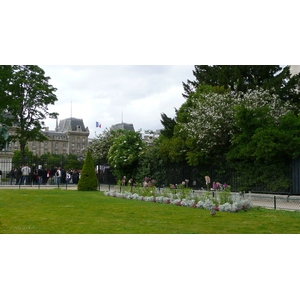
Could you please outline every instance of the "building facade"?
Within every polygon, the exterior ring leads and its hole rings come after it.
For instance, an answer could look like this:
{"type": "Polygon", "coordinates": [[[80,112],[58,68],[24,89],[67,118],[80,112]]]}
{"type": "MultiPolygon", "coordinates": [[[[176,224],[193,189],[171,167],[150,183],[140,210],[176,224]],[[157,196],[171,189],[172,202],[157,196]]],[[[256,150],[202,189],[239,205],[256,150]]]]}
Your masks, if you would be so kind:
{"type": "MultiPolygon", "coordinates": [[[[60,121],[56,126],[55,130],[50,130],[47,127],[42,133],[49,139],[43,142],[33,141],[28,142],[27,146],[29,150],[33,152],[33,154],[39,156],[46,153],[55,154],[65,155],[70,154],[74,154],[79,157],[84,156],[87,150],[88,146],[88,138],[90,133],[88,127],[85,127],[82,119],[73,118],[69,118],[60,121]]],[[[18,141],[10,144],[9,147],[11,151],[19,150],[20,149],[18,141]]]]}

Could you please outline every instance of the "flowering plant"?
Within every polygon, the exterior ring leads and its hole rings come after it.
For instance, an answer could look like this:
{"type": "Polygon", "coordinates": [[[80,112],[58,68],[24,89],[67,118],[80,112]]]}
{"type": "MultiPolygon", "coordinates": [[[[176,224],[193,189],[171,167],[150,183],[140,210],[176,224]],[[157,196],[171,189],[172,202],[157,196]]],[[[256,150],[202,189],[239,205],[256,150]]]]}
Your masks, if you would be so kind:
{"type": "Polygon", "coordinates": [[[205,180],[207,188],[207,190],[209,190],[210,178],[209,176],[205,176],[205,180]]]}

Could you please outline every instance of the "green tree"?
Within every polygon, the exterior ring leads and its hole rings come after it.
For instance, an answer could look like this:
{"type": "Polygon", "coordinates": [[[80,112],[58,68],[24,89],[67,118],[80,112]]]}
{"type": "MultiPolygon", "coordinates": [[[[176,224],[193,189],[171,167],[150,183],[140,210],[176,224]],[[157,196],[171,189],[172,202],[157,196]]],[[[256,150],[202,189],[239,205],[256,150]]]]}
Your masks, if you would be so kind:
{"type": "Polygon", "coordinates": [[[270,103],[269,105],[253,107],[246,107],[243,105],[236,107],[236,112],[235,116],[236,122],[236,128],[230,149],[227,154],[227,159],[243,179],[243,190],[253,189],[260,190],[266,189],[274,191],[288,191],[290,186],[289,179],[291,159],[299,157],[300,153],[299,149],[300,145],[299,133],[300,131],[300,119],[292,111],[288,111],[282,107],[277,107],[270,103]]]}
{"type": "Polygon", "coordinates": [[[160,134],[168,138],[172,138],[174,134],[174,130],[176,123],[176,122],[175,118],[171,118],[166,115],[165,113],[161,113],[161,122],[164,127],[161,131],[160,134]]]}
{"type": "Polygon", "coordinates": [[[33,65],[13,65],[10,72],[6,70],[5,84],[2,93],[6,95],[5,99],[9,99],[9,102],[2,111],[1,118],[1,123],[10,127],[14,126],[16,131],[10,136],[10,140],[15,141],[19,141],[22,161],[23,164],[25,155],[25,148],[28,141],[43,141],[47,139],[41,132],[43,128],[46,117],[56,117],[58,113],[50,113],[48,110],[48,105],[53,105],[57,99],[55,94],[56,89],[48,83],[50,77],[46,77],[44,72],[40,67],[33,65]]]}
{"type": "Polygon", "coordinates": [[[119,179],[125,176],[128,178],[135,178],[139,162],[140,155],[143,154],[144,145],[141,138],[141,133],[132,131],[124,130],[119,131],[120,135],[114,139],[113,144],[110,149],[108,155],[108,161],[110,165],[113,169],[113,174],[119,179]]]}
{"type": "Polygon", "coordinates": [[[10,79],[12,76],[12,66],[8,65],[0,65],[0,100],[1,98],[0,105],[0,115],[2,116],[3,113],[9,103],[13,100],[9,92],[9,89],[10,79]]]}
{"type": "Polygon", "coordinates": [[[18,150],[14,151],[14,154],[12,158],[12,161],[14,165],[19,166],[23,165],[25,162],[30,163],[31,163],[34,158],[34,156],[33,152],[28,149],[28,147],[25,147],[25,156],[23,161],[22,163],[22,159],[21,152],[18,150]]]}
{"type": "Polygon", "coordinates": [[[300,75],[291,77],[289,66],[284,67],[277,65],[200,65],[196,65],[193,74],[195,76],[195,80],[187,80],[187,83],[183,83],[184,91],[183,96],[187,98],[196,91],[197,87],[200,85],[222,86],[227,89],[245,92],[251,89],[261,88],[270,90],[278,95],[281,100],[287,100],[299,104],[299,81],[300,75]]]}
{"type": "Polygon", "coordinates": [[[89,150],[87,153],[81,173],[80,179],[78,183],[78,191],[96,191],[97,189],[97,178],[95,170],[95,167],[89,150]]]}
{"type": "Polygon", "coordinates": [[[89,149],[91,153],[93,159],[98,162],[107,162],[108,160],[108,155],[110,148],[113,144],[114,139],[118,136],[124,133],[121,132],[123,131],[108,129],[106,128],[101,134],[97,135],[95,139],[89,144],[89,149]]]}

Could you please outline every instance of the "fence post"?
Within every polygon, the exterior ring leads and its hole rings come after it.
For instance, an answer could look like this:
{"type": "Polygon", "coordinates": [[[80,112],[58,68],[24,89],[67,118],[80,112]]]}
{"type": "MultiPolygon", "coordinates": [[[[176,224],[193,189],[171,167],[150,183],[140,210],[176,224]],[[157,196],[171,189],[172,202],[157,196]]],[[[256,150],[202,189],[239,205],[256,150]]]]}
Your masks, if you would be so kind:
{"type": "Polygon", "coordinates": [[[274,196],[274,208],[276,211],[276,196],[274,196]]]}

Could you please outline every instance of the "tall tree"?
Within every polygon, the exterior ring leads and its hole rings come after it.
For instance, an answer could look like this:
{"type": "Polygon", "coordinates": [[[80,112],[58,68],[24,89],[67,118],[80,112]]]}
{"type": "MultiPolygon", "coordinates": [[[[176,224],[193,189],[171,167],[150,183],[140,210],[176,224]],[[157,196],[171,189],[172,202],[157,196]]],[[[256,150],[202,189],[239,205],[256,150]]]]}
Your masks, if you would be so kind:
{"type": "Polygon", "coordinates": [[[2,94],[5,93],[5,99],[9,99],[9,101],[3,109],[2,107],[1,122],[9,127],[14,126],[15,130],[13,134],[10,136],[10,140],[19,142],[22,160],[22,164],[24,161],[26,144],[30,141],[43,141],[47,139],[42,133],[41,131],[44,127],[44,120],[48,117],[57,117],[58,113],[50,113],[48,110],[48,105],[53,105],[57,99],[55,93],[57,89],[48,83],[50,77],[45,76],[44,70],[35,65],[13,65],[10,69],[8,68],[2,71],[3,79],[2,94]]]}
{"type": "Polygon", "coordinates": [[[0,115],[2,115],[2,113],[7,107],[7,106],[12,100],[10,96],[8,91],[9,87],[10,78],[12,77],[12,66],[8,65],[0,65],[0,100],[1,98],[0,105],[0,115]]]}
{"type": "Polygon", "coordinates": [[[199,85],[223,86],[227,89],[246,92],[247,90],[261,88],[270,90],[274,93],[278,94],[281,100],[289,100],[290,102],[299,103],[300,100],[299,95],[299,74],[296,76],[291,76],[289,65],[284,67],[277,65],[210,65],[212,66],[204,65],[196,65],[193,74],[195,76],[195,80],[187,80],[187,83],[183,83],[184,91],[183,97],[188,98],[191,93],[194,93],[199,85]]]}
{"type": "Polygon", "coordinates": [[[161,122],[164,127],[165,128],[161,130],[161,134],[164,136],[168,138],[170,138],[172,137],[174,133],[174,129],[176,124],[176,120],[173,118],[168,117],[165,113],[161,113],[161,122]]]}

